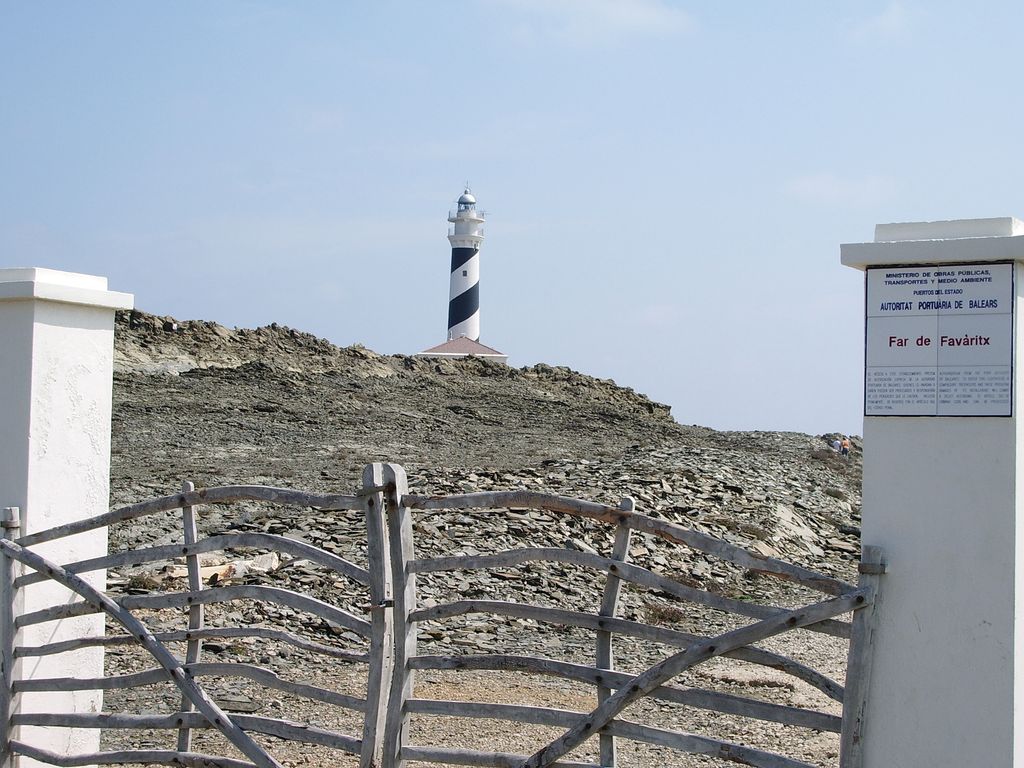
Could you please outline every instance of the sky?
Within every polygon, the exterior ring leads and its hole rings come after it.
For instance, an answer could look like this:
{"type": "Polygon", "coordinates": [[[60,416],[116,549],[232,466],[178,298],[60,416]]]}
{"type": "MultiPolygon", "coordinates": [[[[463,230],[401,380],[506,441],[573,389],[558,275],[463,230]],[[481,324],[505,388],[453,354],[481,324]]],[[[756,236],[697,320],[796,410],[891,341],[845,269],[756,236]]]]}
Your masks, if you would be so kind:
{"type": "Polygon", "coordinates": [[[1024,154],[1021,150],[1024,3],[864,0],[757,2],[657,0],[463,0],[459,2],[198,0],[163,2],[0,1],[0,267],[43,267],[106,276],[111,289],[134,294],[137,308],[157,314],[250,328],[274,322],[387,354],[413,354],[446,339],[450,255],[446,218],[467,180],[487,217],[481,260],[481,341],[507,354],[511,365],[558,364],[627,386],[669,405],[678,422],[730,430],[863,431],[863,273],[839,265],[839,244],[871,241],[876,223],[1024,215],[1024,154]]]}

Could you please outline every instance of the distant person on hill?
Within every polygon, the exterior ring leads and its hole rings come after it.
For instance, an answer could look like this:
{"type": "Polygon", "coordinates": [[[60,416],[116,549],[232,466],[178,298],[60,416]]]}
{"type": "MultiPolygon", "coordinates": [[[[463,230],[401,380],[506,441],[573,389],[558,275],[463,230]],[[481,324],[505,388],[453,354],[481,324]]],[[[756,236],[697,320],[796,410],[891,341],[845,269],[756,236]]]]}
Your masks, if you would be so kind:
{"type": "Polygon", "coordinates": [[[848,438],[844,437],[841,442],[841,449],[840,451],[841,455],[848,458],[850,450],[850,442],[848,438]]]}
{"type": "Polygon", "coordinates": [[[832,441],[831,446],[836,453],[840,453],[841,447],[841,441],[837,438],[832,441]]]}

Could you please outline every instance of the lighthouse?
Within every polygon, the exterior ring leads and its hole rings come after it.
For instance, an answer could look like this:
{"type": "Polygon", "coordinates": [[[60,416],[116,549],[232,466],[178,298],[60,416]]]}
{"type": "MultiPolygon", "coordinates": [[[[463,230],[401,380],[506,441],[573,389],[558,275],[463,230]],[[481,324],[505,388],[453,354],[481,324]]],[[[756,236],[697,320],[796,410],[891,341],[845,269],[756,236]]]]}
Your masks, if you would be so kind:
{"type": "Polygon", "coordinates": [[[482,226],[485,220],[482,213],[476,210],[476,200],[467,186],[464,192],[458,199],[456,209],[450,213],[448,220],[452,225],[449,229],[448,239],[452,248],[447,337],[449,341],[463,337],[479,342],[480,336],[480,311],[479,278],[480,250],[484,237],[482,226]]]}
{"type": "Polygon", "coordinates": [[[451,259],[448,309],[447,342],[419,353],[416,357],[455,357],[478,356],[506,363],[507,356],[480,343],[480,251],[484,236],[483,225],[485,221],[484,214],[476,209],[477,201],[467,185],[449,216],[448,240],[451,246],[451,259]]]}

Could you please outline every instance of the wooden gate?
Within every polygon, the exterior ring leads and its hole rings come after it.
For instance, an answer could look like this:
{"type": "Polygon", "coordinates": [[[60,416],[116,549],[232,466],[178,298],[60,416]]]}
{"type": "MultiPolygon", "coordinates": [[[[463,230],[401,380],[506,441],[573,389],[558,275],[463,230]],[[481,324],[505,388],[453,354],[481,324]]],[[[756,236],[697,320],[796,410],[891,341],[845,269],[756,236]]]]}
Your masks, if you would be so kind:
{"type": "Polygon", "coordinates": [[[5,685],[0,700],[4,756],[22,755],[55,765],[162,764],[205,766],[280,766],[273,749],[283,738],[337,751],[362,767],[402,768],[411,762],[487,766],[616,766],[619,739],[764,768],[796,768],[809,763],[734,742],[626,719],[623,711],[640,701],[658,702],[840,735],[839,766],[860,768],[863,706],[870,653],[872,607],[883,567],[880,551],[866,549],[858,585],[760,555],[680,525],[636,512],[630,498],[614,506],[522,490],[435,497],[409,495],[404,469],[393,464],[373,464],[364,471],[362,490],[353,495],[319,495],[258,486],[232,486],[196,490],[187,482],[181,492],[40,533],[18,537],[15,519],[8,519],[0,546],[0,589],[3,593],[0,638],[5,685]],[[542,546],[417,557],[416,515],[470,509],[506,516],[530,511],[608,532],[609,550],[542,546]],[[365,533],[365,566],[314,544],[270,532],[230,531],[199,537],[196,507],[241,502],[286,505],[347,514],[365,533]],[[441,601],[419,599],[416,582],[451,573],[489,574],[550,566],[585,569],[600,596],[592,612],[474,595],[441,601]],[[710,556],[754,575],[782,579],[822,597],[787,609],[730,597],[630,560],[631,542],[639,534],[710,556]],[[484,671],[548,676],[592,687],[592,706],[579,709],[417,697],[416,673],[426,671],[484,671]],[[419,654],[422,626],[442,635],[447,622],[471,615],[489,616],[498,625],[514,621],[530,627],[565,627],[592,635],[592,664],[462,644],[460,653],[419,654]],[[841,705],[841,715],[679,684],[682,674],[721,655],[784,672],[841,705]],[[170,512],[180,515],[180,543],[159,543],[82,562],[55,564],[33,550],[36,545],[88,530],[170,512]],[[180,696],[173,712],[12,713],[12,697],[33,692],[97,689],[117,692],[158,684],[175,686],[180,696]],[[476,750],[415,742],[417,718],[479,718],[560,728],[560,735],[513,752],[476,750]],[[354,712],[360,721],[350,734],[286,718],[230,713],[201,682],[243,678],[269,692],[354,712]],[[11,670],[35,656],[60,653],[90,645],[142,647],[150,660],[148,668],[100,678],[21,679],[11,670]],[[65,757],[17,732],[32,725],[140,730],[165,734],[175,747],[118,749],[65,757]],[[717,633],[696,633],[617,615],[623,587],[743,618],[744,623],[717,633]],[[200,556],[219,552],[276,554],[312,564],[308,590],[281,587],[252,572],[239,584],[215,571],[205,579],[200,556]],[[756,644],[800,628],[850,640],[845,686],[807,665],[756,644]],[[144,583],[116,598],[87,584],[79,574],[106,569],[123,570],[159,562],[178,563],[186,578],[179,592],[144,583]],[[309,682],[298,682],[249,661],[205,661],[204,650],[235,641],[300,652],[309,682]],[[101,611],[120,631],[32,647],[17,644],[18,628],[101,611]],[[11,609],[18,591],[45,580],[55,580],[80,598],[14,618],[11,609]],[[641,641],[669,650],[640,669],[615,669],[616,642],[641,641]],[[313,658],[325,669],[358,664],[361,693],[342,692],[320,684],[313,658]],[[301,629],[252,621],[227,607],[240,603],[267,606],[264,617],[285,611],[311,617],[301,629]],[[196,729],[217,732],[231,745],[217,753],[195,749],[196,729]],[[360,595],[359,605],[340,605],[354,594],[360,595]],[[175,616],[182,626],[168,627],[168,615],[175,616]]]}

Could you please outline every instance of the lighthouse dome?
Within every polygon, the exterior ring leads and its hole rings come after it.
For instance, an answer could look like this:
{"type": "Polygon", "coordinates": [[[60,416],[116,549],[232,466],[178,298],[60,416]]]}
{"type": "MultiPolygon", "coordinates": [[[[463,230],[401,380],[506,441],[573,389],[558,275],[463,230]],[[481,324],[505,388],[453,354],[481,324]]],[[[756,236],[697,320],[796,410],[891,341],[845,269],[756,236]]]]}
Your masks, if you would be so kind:
{"type": "Polygon", "coordinates": [[[468,190],[459,197],[458,202],[460,205],[465,204],[476,204],[476,199],[468,190]]]}

